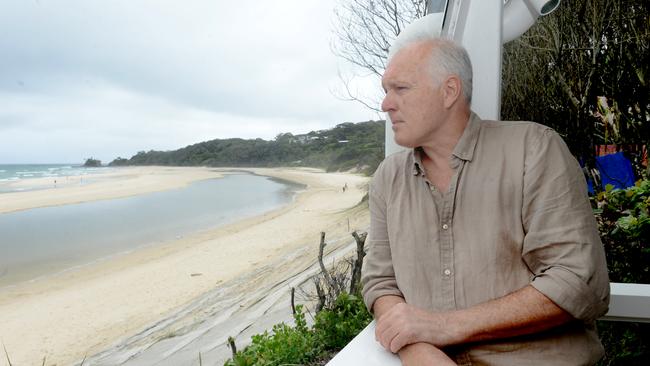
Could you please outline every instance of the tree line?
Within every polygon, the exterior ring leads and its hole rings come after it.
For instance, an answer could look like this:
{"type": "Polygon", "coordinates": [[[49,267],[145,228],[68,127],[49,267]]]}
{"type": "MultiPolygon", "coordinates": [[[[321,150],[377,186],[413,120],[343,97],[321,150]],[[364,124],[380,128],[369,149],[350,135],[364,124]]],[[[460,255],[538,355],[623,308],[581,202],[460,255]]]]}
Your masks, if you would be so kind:
{"type": "Polygon", "coordinates": [[[140,151],[129,159],[117,158],[108,165],[113,166],[148,165],[232,167],[308,166],[322,168],[328,171],[343,171],[352,169],[367,174],[372,174],[384,157],[384,143],[385,121],[368,121],[357,123],[342,123],[333,128],[296,135],[289,133],[281,133],[273,140],[232,138],[228,139],[216,139],[195,144],[173,151],[140,151]]]}
{"type": "Polygon", "coordinates": [[[587,165],[593,165],[594,150],[599,145],[616,145],[633,160],[639,177],[644,160],[642,145],[647,147],[650,139],[650,29],[648,21],[650,14],[650,3],[646,0],[576,0],[563,2],[556,12],[541,18],[524,36],[504,46],[502,115],[504,119],[536,121],[552,127],[563,136],[573,153],[583,159],[587,165]]]}

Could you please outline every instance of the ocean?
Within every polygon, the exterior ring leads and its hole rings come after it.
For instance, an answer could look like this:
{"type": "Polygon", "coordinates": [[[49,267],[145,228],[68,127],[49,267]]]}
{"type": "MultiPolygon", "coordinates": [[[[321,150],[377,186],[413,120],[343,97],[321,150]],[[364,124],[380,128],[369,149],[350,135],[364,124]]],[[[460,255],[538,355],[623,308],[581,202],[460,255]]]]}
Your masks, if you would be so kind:
{"type": "Polygon", "coordinates": [[[91,175],[108,171],[114,168],[105,167],[87,168],[81,165],[69,164],[0,164],[0,192],[4,192],[21,190],[21,188],[11,188],[8,184],[14,182],[27,179],[42,178],[51,178],[52,181],[65,179],[69,177],[84,176],[91,175]]]}
{"type": "Polygon", "coordinates": [[[250,174],[232,174],[222,178],[200,181],[183,188],[116,199],[33,209],[10,213],[0,214],[0,287],[67,270],[131,251],[140,247],[166,242],[200,231],[213,228],[247,217],[258,215],[290,203],[302,186],[250,174]]]}

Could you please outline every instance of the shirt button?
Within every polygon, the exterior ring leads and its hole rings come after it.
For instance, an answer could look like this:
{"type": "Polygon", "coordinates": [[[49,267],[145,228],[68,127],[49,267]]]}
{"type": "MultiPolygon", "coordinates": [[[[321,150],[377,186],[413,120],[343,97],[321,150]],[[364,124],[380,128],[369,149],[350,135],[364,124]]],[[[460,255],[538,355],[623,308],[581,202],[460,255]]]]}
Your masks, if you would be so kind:
{"type": "Polygon", "coordinates": [[[443,273],[445,274],[443,275],[449,276],[451,274],[451,270],[449,269],[445,269],[443,273]]]}
{"type": "Polygon", "coordinates": [[[446,230],[449,228],[448,224],[443,224],[442,227],[445,231],[446,230]]]}

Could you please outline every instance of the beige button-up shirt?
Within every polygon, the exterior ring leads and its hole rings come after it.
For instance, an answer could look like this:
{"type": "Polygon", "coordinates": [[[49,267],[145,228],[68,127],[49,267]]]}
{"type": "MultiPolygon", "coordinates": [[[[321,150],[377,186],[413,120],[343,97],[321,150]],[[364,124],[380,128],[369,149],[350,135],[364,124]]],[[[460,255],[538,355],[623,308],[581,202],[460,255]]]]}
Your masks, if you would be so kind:
{"type": "Polygon", "coordinates": [[[362,280],[364,300],[370,310],[378,296],[399,295],[408,303],[432,311],[461,309],[504,296],[530,284],[576,318],[574,322],[542,333],[505,340],[463,345],[450,351],[462,365],[591,365],[604,354],[593,322],[608,311],[609,283],[604,252],[587,195],[585,181],[580,168],[559,135],[549,128],[532,122],[510,122],[482,121],[473,114],[453,152],[450,165],[456,170],[447,192],[440,192],[426,180],[418,149],[397,153],[386,158],[375,174],[370,187],[371,224],[362,280]]]}

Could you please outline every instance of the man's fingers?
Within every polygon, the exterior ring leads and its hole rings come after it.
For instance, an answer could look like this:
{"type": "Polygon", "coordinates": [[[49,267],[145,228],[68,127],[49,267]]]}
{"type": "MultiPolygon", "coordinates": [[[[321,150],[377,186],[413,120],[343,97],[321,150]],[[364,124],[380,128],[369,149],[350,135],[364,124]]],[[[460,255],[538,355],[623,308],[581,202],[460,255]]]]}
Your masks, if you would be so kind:
{"type": "Polygon", "coordinates": [[[390,351],[391,342],[395,336],[399,335],[399,330],[395,327],[390,324],[386,324],[380,330],[378,327],[376,334],[377,339],[379,342],[385,349],[390,351]]]}
{"type": "Polygon", "coordinates": [[[390,343],[397,333],[392,330],[392,328],[385,328],[379,336],[380,340],[380,344],[386,349],[389,350],[390,348],[390,343]]]}
{"type": "Polygon", "coordinates": [[[385,349],[393,353],[395,353],[398,351],[393,351],[393,343],[396,341],[394,340],[400,338],[400,333],[396,330],[391,331],[393,332],[387,332],[385,340],[385,344],[383,345],[385,349]]]}
{"type": "Polygon", "coordinates": [[[377,320],[375,332],[375,339],[381,343],[383,343],[381,341],[384,337],[382,336],[393,323],[391,313],[391,309],[381,317],[381,318],[377,320]]]}
{"type": "Polygon", "coordinates": [[[390,346],[390,352],[396,353],[404,347],[410,344],[418,342],[416,335],[412,329],[405,328],[401,328],[399,332],[396,335],[391,341],[390,346]]]}
{"type": "Polygon", "coordinates": [[[375,339],[381,343],[382,335],[385,331],[388,323],[382,320],[385,320],[385,317],[383,317],[379,320],[377,320],[375,332],[375,339]]]}
{"type": "Polygon", "coordinates": [[[404,338],[401,334],[397,334],[392,340],[390,344],[389,349],[392,353],[396,353],[405,345],[404,338]]]}

